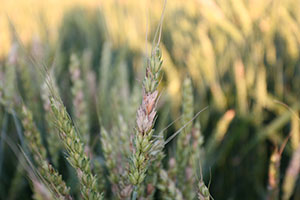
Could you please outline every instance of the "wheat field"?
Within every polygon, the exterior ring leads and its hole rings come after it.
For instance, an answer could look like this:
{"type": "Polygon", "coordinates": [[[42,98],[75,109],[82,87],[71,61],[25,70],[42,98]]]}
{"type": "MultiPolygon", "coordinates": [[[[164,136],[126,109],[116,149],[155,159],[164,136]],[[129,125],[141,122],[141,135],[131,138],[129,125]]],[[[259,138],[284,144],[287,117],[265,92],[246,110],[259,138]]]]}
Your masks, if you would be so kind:
{"type": "Polygon", "coordinates": [[[153,0],[149,1],[129,0],[78,0],[56,1],[18,0],[10,1],[2,0],[0,10],[0,199],[69,199],[109,199],[152,200],[156,199],[173,200],[243,199],[300,200],[300,50],[300,0],[190,0],[153,0]]]}

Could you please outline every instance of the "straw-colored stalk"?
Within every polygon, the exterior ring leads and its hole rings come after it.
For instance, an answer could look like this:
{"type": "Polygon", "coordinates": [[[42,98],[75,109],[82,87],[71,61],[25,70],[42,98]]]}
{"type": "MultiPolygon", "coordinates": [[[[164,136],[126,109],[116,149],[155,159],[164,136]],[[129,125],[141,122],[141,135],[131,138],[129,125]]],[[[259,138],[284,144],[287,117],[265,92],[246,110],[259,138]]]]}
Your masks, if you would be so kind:
{"type": "Polygon", "coordinates": [[[287,170],[285,176],[283,183],[283,195],[282,199],[285,200],[289,200],[292,195],[296,185],[296,182],[299,176],[300,170],[300,144],[293,154],[292,158],[290,162],[287,170]]]}

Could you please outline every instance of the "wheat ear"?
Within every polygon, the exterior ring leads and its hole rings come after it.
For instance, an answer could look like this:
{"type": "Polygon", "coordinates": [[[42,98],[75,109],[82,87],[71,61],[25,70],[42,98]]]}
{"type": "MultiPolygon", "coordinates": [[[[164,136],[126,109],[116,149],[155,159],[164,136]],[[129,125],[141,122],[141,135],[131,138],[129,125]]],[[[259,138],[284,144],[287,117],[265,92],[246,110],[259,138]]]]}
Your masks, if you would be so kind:
{"type": "Polygon", "coordinates": [[[158,91],[157,89],[161,72],[162,61],[161,56],[161,51],[157,45],[147,63],[146,74],[143,83],[143,96],[142,103],[138,109],[136,117],[136,132],[133,143],[134,145],[134,150],[132,154],[129,178],[131,182],[135,187],[135,191],[137,191],[136,188],[142,183],[145,178],[149,160],[149,156],[151,148],[153,144],[152,136],[154,131],[153,127],[155,122],[156,116],[156,109],[158,97],[158,91]]]}
{"type": "Polygon", "coordinates": [[[22,124],[25,130],[24,134],[26,139],[28,143],[28,146],[33,155],[34,161],[38,164],[38,169],[41,175],[45,180],[50,187],[52,191],[58,199],[72,199],[69,193],[69,189],[66,185],[61,176],[52,166],[47,160],[46,155],[46,150],[43,145],[40,133],[34,123],[31,111],[28,110],[24,104],[22,107],[21,118],[22,124]]]}
{"type": "Polygon", "coordinates": [[[102,195],[97,190],[97,178],[92,174],[90,166],[90,160],[85,154],[83,145],[75,130],[70,117],[66,110],[61,101],[53,97],[50,99],[51,103],[51,108],[55,117],[55,123],[59,131],[60,138],[61,138],[65,148],[69,154],[67,158],[70,164],[74,167],[77,172],[77,175],[79,179],[81,187],[81,192],[82,198],[86,200],[97,199],[102,199],[102,195]]]}

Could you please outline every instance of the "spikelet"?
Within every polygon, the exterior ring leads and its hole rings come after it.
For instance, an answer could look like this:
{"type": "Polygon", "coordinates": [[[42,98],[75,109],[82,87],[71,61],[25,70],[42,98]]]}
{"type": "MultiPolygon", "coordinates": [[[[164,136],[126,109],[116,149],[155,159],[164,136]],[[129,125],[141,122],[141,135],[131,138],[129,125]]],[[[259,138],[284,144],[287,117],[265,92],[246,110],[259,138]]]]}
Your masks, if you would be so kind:
{"type": "Polygon", "coordinates": [[[122,155],[124,158],[128,158],[130,155],[130,140],[128,139],[130,136],[130,131],[128,125],[125,121],[123,116],[121,115],[119,115],[118,118],[118,126],[119,130],[116,130],[119,132],[120,138],[118,138],[119,142],[118,143],[118,147],[120,148],[122,155]]]}
{"type": "MultiPolygon", "coordinates": [[[[190,149],[190,144],[192,125],[190,122],[183,130],[181,134],[179,134],[177,141],[176,155],[176,159],[178,166],[176,170],[176,174],[178,174],[178,178],[182,185],[183,183],[183,179],[184,175],[183,171],[188,162],[188,160],[190,149]]],[[[187,77],[184,81],[183,86],[183,105],[182,109],[183,114],[182,121],[182,127],[192,119],[194,114],[193,101],[193,95],[191,79],[187,77]]]]}
{"type": "Polygon", "coordinates": [[[112,191],[115,197],[119,199],[129,198],[128,197],[131,193],[131,187],[126,187],[131,185],[127,184],[126,184],[122,177],[122,176],[125,172],[121,163],[118,163],[118,159],[119,155],[118,146],[114,143],[112,137],[111,139],[111,135],[108,135],[107,131],[102,127],[101,132],[101,138],[103,153],[106,161],[105,163],[107,168],[109,172],[109,180],[112,185],[112,191]]]}
{"type": "MultiPolygon", "coordinates": [[[[204,138],[201,132],[201,128],[199,120],[198,120],[192,130],[192,135],[191,150],[189,159],[189,163],[186,169],[186,176],[188,181],[190,185],[194,186],[195,184],[195,179],[196,175],[193,171],[198,168],[197,167],[195,161],[200,159],[202,164],[202,166],[205,162],[205,150],[203,146],[204,142],[204,138]]],[[[192,191],[193,187],[190,187],[189,190],[192,191]]]]}
{"type": "MultiPolygon", "coordinates": [[[[194,108],[193,92],[192,83],[190,78],[186,78],[184,81],[183,86],[183,109],[182,107],[183,111],[182,125],[184,125],[192,119],[194,115],[194,108]]],[[[192,124],[190,122],[183,130],[183,134],[184,136],[191,133],[192,128],[192,124]]]]}
{"type": "Polygon", "coordinates": [[[183,105],[182,109],[183,114],[182,121],[182,127],[188,123],[189,123],[183,130],[181,134],[180,133],[177,139],[176,154],[176,167],[172,173],[171,172],[172,176],[176,175],[179,187],[182,191],[184,196],[188,199],[193,199],[191,189],[193,188],[193,184],[188,180],[192,178],[192,175],[187,176],[189,169],[188,165],[191,154],[191,147],[192,129],[192,125],[191,121],[194,115],[194,109],[193,90],[191,80],[190,78],[185,78],[183,85],[183,105]]]}
{"type": "Polygon", "coordinates": [[[21,118],[22,124],[24,128],[25,129],[24,134],[28,141],[28,144],[35,158],[35,160],[39,161],[42,159],[46,159],[46,150],[42,143],[42,140],[40,134],[35,125],[33,119],[32,113],[23,105],[21,114],[22,112],[21,118]]]}
{"type": "Polygon", "coordinates": [[[203,181],[202,167],[201,163],[199,163],[200,165],[199,164],[200,170],[200,180],[198,182],[197,188],[198,192],[197,193],[198,200],[208,200],[213,199],[209,191],[210,182],[208,186],[208,188],[205,184],[204,179],[203,181]]]}
{"type": "Polygon", "coordinates": [[[198,184],[198,200],[210,200],[211,198],[208,187],[207,187],[203,181],[204,180],[200,180],[198,184]]]}
{"type": "MultiPolygon", "coordinates": [[[[105,170],[103,164],[102,165],[102,160],[98,159],[93,159],[93,171],[94,173],[100,175],[101,173],[101,175],[105,174],[105,170]]],[[[99,191],[103,191],[103,195],[104,197],[106,193],[105,189],[106,191],[107,182],[105,178],[100,178],[102,179],[98,179],[97,190],[99,191]]]]}
{"type": "MultiPolygon", "coordinates": [[[[102,127],[101,130],[101,141],[104,157],[106,161],[105,163],[107,168],[108,168],[110,175],[109,173],[109,178],[110,182],[114,185],[118,183],[119,180],[117,168],[116,155],[114,150],[112,138],[108,135],[107,131],[102,127]]],[[[118,191],[114,191],[114,187],[113,189],[113,193],[117,192],[118,191]]]]}
{"type": "Polygon", "coordinates": [[[182,195],[182,194],[178,188],[176,188],[176,184],[169,178],[167,173],[165,170],[161,169],[159,175],[159,181],[157,186],[160,191],[161,191],[162,195],[162,199],[167,200],[182,200],[184,199],[182,195]]]}
{"type": "Polygon", "coordinates": [[[190,159],[190,165],[195,160],[200,157],[201,161],[201,163],[203,163],[205,158],[204,157],[204,150],[203,146],[204,142],[204,138],[201,131],[201,126],[199,120],[195,123],[195,125],[192,131],[192,144],[191,142],[192,147],[190,159]]]}
{"type": "Polygon", "coordinates": [[[158,184],[159,178],[160,169],[162,169],[163,168],[162,161],[164,159],[165,155],[163,151],[164,147],[164,142],[163,133],[161,132],[154,141],[153,144],[152,149],[151,147],[150,159],[149,159],[151,164],[148,170],[148,177],[146,177],[146,184],[145,199],[153,199],[156,189],[156,185],[158,184]]]}

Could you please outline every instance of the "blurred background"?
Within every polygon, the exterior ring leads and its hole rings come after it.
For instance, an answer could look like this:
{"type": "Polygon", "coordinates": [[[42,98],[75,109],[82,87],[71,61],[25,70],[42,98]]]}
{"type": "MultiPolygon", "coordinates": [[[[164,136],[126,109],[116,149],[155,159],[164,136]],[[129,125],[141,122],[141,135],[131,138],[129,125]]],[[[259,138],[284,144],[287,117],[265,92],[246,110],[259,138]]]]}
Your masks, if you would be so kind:
{"type": "MultiPolygon", "coordinates": [[[[210,106],[196,118],[200,121],[206,151],[205,160],[205,180],[209,181],[209,169],[212,173],[210,190],[214,199],[265,199],[268,191],[270,158],[275,149],[280,147],[288,136],[289,140],[281,156],[280,169],[280,194],[290,193],[289,199],[300,200],[299,166],[291,180],[286,181],[291,160],[299,148],[300,138],[299,112],[300,104],[300,0],[169,0],[167,4],[163,24],[161,45],[164,63],[163,68],[164,75],[161,86],[162,96],[159,107],[159,114],[156,129],[161,130],[181,115],[181,97],[183,80],[187,77],[191,77],[193,86],[195,114],[203,108],[210,106]]],[[[88,86],[87,93],[89,125],[92,135],[97,135],[99,128],[95,107],[97,103],[104,124],[108,127],[113,127],[116,113],[122,113],[130,123],[134,125],[135,111],[140,100],[141,82],[144,72],[145,56],[151,49],[151,43],[162,12],[163,0],[142,1],[138,0],[51,0],[47,1],[29,0],[0,0],[0,84],[5,88],[8,99],[19,95],[31,107],[42,134],[47,135],[46,118],[43,112],[43,93],[41,88],[43,81],[38,71],[29,61],[25,52],[29,52],[49,69],[53,73],[63,100],[68,110],[72,113],[72,78],[70,74],[71,55],[76,55],[83,76],[88,86]],[[99,102],[95,102],[94,96],[99,97],[99,102]]],[[[18,160],[8,146],[1,139],[0,158],[0,199],[30,199],[31,192],[29,182],[18,168],[18,160]]],[[[1,136],[9,137],[18,144],[23,145],[15,117],[5,106],[1,106],[0,115],[1,136]]],[[[167,130],[166,138],[180,128],[179,122],[167,130]]],[[[62,172],[67,166],[60,153],[58,167],[62,172]]],[[[174,151],[173,141],[166,146],[167,156],[174,151]]],[[[73,177],[63,173],[68,185],[73,177]]]]}

